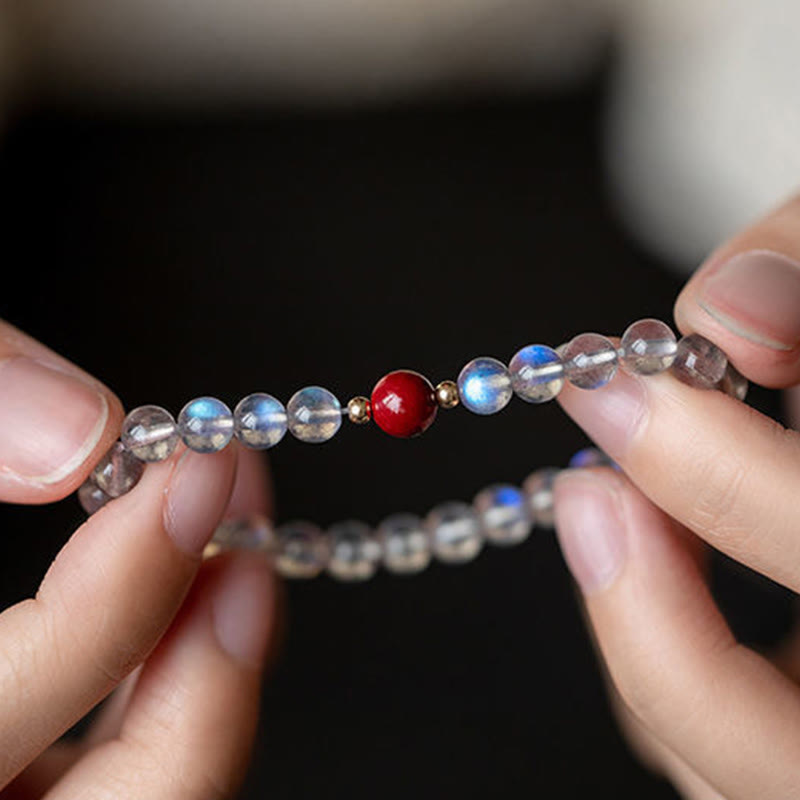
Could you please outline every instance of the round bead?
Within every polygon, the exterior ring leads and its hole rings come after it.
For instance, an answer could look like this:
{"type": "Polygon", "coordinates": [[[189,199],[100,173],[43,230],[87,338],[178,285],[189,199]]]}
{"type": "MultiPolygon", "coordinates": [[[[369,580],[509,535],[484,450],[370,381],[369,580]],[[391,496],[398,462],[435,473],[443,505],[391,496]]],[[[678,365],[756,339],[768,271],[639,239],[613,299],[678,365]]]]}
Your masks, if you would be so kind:
{"type": "Polygon", "coordinates": [[[489,415],[501,411],[509,402],[513,394],[510,375],[507,368],[499,360],[489,357],[479,357],[469,362],[460,372],[457,383],[461,402],[468,410],[480,415],[489,415]]]}
{"type": "Polygon", "coordinates": [[[332,525],[328,532],[330,555],[327,567],[328,573],[335,578],[342,581],[362,581],[371,578],[376,571],[381,559],[381,547],[377,540],[373,538],[369,526],[360,521],[350,520],[332,525]]]}
{"type": "Polygon", "coordinates": [[[620,364],[629,372],[644,375],[653,375],[668,369],[674,362],[677,350],[677,341],[674,333],[664,322],[654,319],[643,319],[631,324],[623,334],[620,345],[620,364]]]}
{"type": "Polygon", "coordinates": [[[459,404],[459,397],[458,386],[456,382],[450,380],[446,380],[441,382],[437,385],[435,390],[437,402],[440,408],[447,409],[451,409],[455,407],[459,404]]]}
{"type": "Polygon", "coordinates": [[[234,430],[233,416],[225,403],[213,397],[199,397],[187,403],[181,411],[178,418],[178,426],[181,437],[188,448],[199,453],[210,453],[222,450],[231,440],[234,430]]]}
{"type": "Polygon", "coordinates": [[[287,406],[289,431],[297,438],[308,443],[321,443],[330,439],[339,431],[342,421],[341,405],[338,399],[329,391],[319,386],[311,386],[300,389],[293,395],[287,406]]]}
{"type": "Polygon", "coordinates": [[[503,545],[511,545],[521,542],[529,536],[532,525],[531,515],[527,500],[522,491],[516,487],[505,484],[495,484],[478,493],[473,502],[474,507],[480,517],[486,539],[494,544],[503,545]]]}
{"type": "Polygon", "coordinates": [[[255,513],[242,518],[224,520],[216,529],[211,541],[218,551],[237,550],[245,550],[273,554],[276,550],[276,536],[270,521],[263,515],[255,513]]]}
{"type": "Polygon", "coordinates": [[[384,567],[391,572],[399,574],[411,574],[420,572],[428,566],[431,558],[431,553],[429,537],[420,518],[414,515],[401,513],[392,515],[383,520],[378,527],[377,536],[382,546],[384,567]]]}
{"type": "Polygon", "coordinates": [[[532,516],[536,525],[548,528],[552,528],[554,524],[554,508],[553,485],[560,470],[553,467],[545,467],[532,473],[523,483],[523,490],[527,497],[532,516]]]}
{"type": "Polygon", "coordinates": [[[576,452],[570,459],[567,466],[572,469],[588,468],[593,467],[615,466],[614,462],[604,453],[599,449],[592,447],[587,447],[576,452]]]}
{"type": "Polygon", "coordinates": [[[480,519],[474,509],[468,504],[456,500],[438,505],[426,516],[425,525],[429,535],[434,554],[444,563],[463,563],[475,558],[482,548],[483,539],[480,519]]]}
{"type": "Polygon", "coordinates": [[[392,436],[400,438],[408,438],[419,435],[429,428],[436,416],[438,407],[433,386],[425,377],[411,370],[397,370],[386,375],[378,381],[373,389],[371,397],[372,415],[377,425],[385,432],[392,436]]]}
{"type": "Polygon", "coordinates": [[[296,521],[279,526],[276,531],[276,553],[275,564],[277,571],[285,577],[306,579],[316,577],[324,569],[328,556],[328,550],[326,540],[321,530],[310,522],[296,521]]]}
{"type": "Polygon", "coordinates": [[[576,387],[587,390],[600,388],[609,383],[616,373],[618,360],[617,351],[612,342],[607,338],[601,335],[593,333],[585,333],[577,336],[570,341],[562,351],[566,377],[576,387]]]}
{"type": "Polygon", "coordinates": [[[564,385],[564,368],[562,360],[558,353],[551,348],[543,345],[530,345],[519,350],[513,357],[509,365],[512,387],[517,396],[529,403],[543,403],[556,397],[564,385]]]}
{"type": "Polygon", "coordinates": [[[145,405],[132,410],[123,421],[121,433],[121,440],[126,449],[138,459],[145,462],[157,462],[165,460],[173,453],[180,439],[174,417],[166,410],[156,405],[145,405]]]}
{"type": "Polygon", "coordinates": [[[347,411],[349,420],[355,424],[361,425],[369,422],[371,418],[371,405],[368,398],[362,396],[358,396],[351,399],[347,405],[347,411]]]}
{"type": "Polygon", "coordinates": [[[82,484],[78,491],[78,498],[81,505],[84,510],[88,515],[92,515],[112,499],[109,495],[108,495],[90,479],[82,484]]]}
{"type": "Polygon", "coordinates": [[[265,393],[253,393],[241,399],[234,410],[234,430],[237,437],[244,445],[256,449],[267,449],[279,443],[286,433],[287,427],[287,414],[284,405],[273,396],[265,393]]]}
{"type": "Polygon", "coordinates": [[[93,470],[91,478],[97,486],[111,498],[116,498],[130,491],[139,481],[144,469],[144,464],[131,454],[120,441],[117,441],[103,457],[93,470]]]}
{"type": "Polygon", "coordinates": [[[682,382],[695,388],[708,389],[714,388],[723,378],[727,365],[727,357],[719,348],[707,339],[699,334],[692,334],[682,338],[678,343],[676,357],[672,367],[673,374],[682,382]]]}
{"type": "Polygon", "coordinates": [[[725,373],[718,386],[719,389],[730,396],[743,402],[748,394],[749,385],[747,379],[728,361],[725,373]]]}

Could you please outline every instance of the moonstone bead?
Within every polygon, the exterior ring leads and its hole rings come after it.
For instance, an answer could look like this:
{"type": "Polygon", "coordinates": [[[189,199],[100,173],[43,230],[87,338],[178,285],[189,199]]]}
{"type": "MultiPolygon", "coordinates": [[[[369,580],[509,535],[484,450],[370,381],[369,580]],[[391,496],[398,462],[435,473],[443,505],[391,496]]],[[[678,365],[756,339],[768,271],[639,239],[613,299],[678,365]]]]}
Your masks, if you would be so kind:
{"type": "Polygon", "coordinates": [[[137,484],[141,477],[144,469],[144,464],[129,452],[120,441],[116,441],[92,471],[92,479],[96,485],[110,497],[115,498],[127,493],[137,484]]]}
{"type": "Polygon", "coordinates": [[[226,404],[214,397],[199,397],[186,404],[179,414],[178,421],[179,432],[186,446],[199,453],[210,453],[222,450],[231,440],[234,428],[232,413],[226,404]]]}
{"type": "Polygon", "coordinates": [[[245,517],[225,520],[217,527],[210,543],[216,551],[243,550],[273,554],[277,548],[276,536],[271,523],[265,516],[256,513],[245,517]]]}
{"type": "Polygon", "coordinates": [[[544,345],[529,345],[518,351],[513,357],[509,365],[513,391],[522,399],[531,403],[543,403],[556,397],[564,385],[564,366],[561,358],[555,350],[544,345]]]}
{"type": "Polygon", "coordinates": [[[380,523],[377,530],[377,536],[382,546],[384,567],[391,572],[401,574],[411,574],[420,572],[427,567],[431,559],[431,549],[429,536],[420,518],[416,515],[399,513],[389,516],[380,523]]]}
{"type": "Polygon", "coordinates": [[[273,396],[263,393],[253,393],[240,400],[234,410],[234,429],[236,437],[246,446],[256,449],[267,449],[280,442],[287,430],[287,414],[284,405],[273,396]]]}
{"type": "Polygon", "coordinates": [[[472,504],[480,517],[485,538],[494,544],[503,545],[511,545],[521,542],[529,536],[532,525],[531,513],[525,495],[517,487],[505,484],[497,484],[488,487],[477,494],[472,504]]]}
{"type": "Polygon", "coordinates": [[[745,401],[749,388],[749,384],[746,378],[728,361],[725,373],[719,383],[718,388],[726,394],[741,401],[745,401]]]}
{"type": "Polygon", "coordinates": [[[464,563],[476,557],[484,545],[480,517],[470,505],[456,500],[438,505],[426,516],[425,525],[431,539],[433,552],[442,561],[448,563],[464,563]]]}
{"type": "Polygon", "coordinates": [[[327,569],[330,575],[341,581],[363,581],[372,577],[376,571],[381,559],[381,548],[379,543],[372,535],[370,528],[364,523],[353,519],[332,525],[328,531],[330,553],[327,569]]]}
{"type": "Polygon", "coordinates": [[[160,406],[146,405],[132,410],[122,423],[121,440],[127,450],[140,460],[146,462],[157,462],[165,460],[172,455],[180,439],[175,420],[169,412],[160,406]]]}
{"type": "Polygon", "coordinates": [[[677,341],[675,335],[668,325],[659,320],[648,318],[632,323],[623,334],[620,345],[620,364],[629,372],[644,375],[653,375],[668,369],[674,362],[677,350],[677,341]]]}
{"type": "Polygon", "coordinates": [[[589,390],[601,388],[610,382],[616,373],[618,360],[617,351],[610,339],[595,333],[584,333],[573,338],[562,351],[566,378],[576,387],[589,390]]]}
{"type": "Polygon", "coordinates": [[[534,472],[523,482],[523,490],[527,497],[530,510],[536,525],[547,528],[552,528],[554,524],[553,484],[560,470],[553,467],[545,467],[534,472]]]}
{"type": "Polygon", "coordinates": [[[90,479],[82,484],[78,491],[78,498],[81,505],[84,510],[88,515],[92,515],[112,499],[109,495],[108,495],[90,479]]]}
{"type": "Polygon", "coordinates": [[[570,459],[568,463],[569,468],[574,469],[610,466],[615,467],[616,465],[605,453],[598,449],[593,447],[587,447],[576,452],[570,459]]]}
{"type": "Polygon", "coordinates": [[[719,348],[710,341],[699,334],[692,334],[682,338],[678,343],[676,357],[672,367],[673,374],[682,382],[695,388],[706,389],[714,388],[723,378],[727,365],[727,357],[719,348]]]}
{"type": "Polygon", "coordinates": [[[342,422],[341,402],[329,391],[317,385],[300,389],[292,397],[287,405],[288,425],[290,431],[296,438],[309,443],[320,443],[329,440],[338,432],[342,422]]]}
{"type": "Polygon", "coordinates": [[[320,528],[310,522],[302,521],[295,521],[279,526],[276,531],[277,545],[275,563],[276,568],[284,577],[305,579],[317,576],[325,567],[328,556],[327,542],[320,528]]]}
{"type": "Polygon", "coordinates": [[[460,372],[457,382],[461,403],[472,412],[481,415],[489,415],[499,412],[508,404],[513,394],[509,371],[499,360],[489,357],[479,357],[469,362],[460,372]]]}

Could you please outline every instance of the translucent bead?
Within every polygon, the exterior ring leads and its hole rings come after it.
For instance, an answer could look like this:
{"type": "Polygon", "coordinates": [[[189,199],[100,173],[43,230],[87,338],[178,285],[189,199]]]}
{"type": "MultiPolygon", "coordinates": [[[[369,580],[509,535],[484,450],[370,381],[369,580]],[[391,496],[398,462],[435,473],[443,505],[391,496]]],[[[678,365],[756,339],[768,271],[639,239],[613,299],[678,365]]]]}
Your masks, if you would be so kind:
{"type": "Polygon", "coordinates": [[[522,399],[531,403],[540,403],[548,401],[557,396],[564,384],[564,370],[563,363],[558,353],[551,348],[543,345],[530,345],[518,351],[513,357],[509,365],[513,391],[522,399]]]}
{"type": "Polygon", "coordinates": [[[241,518],[224,520],[216,529],[211,541],[216,551],[239,550],[255,551],[270,554],[274,553],[276,549],[276,536],[270,521],[264,516],[260,514],[254,514],[241,518]]]}
{"type": "Polygon", "coordinates": [[[718,386],[718,388],[726,394],[741,401],[745,401],[749,388],[749,384],[746,378],[728,361],[725,373],[718,386]]]}
{"type": "Polygon", "coordinates": [[[569,468],[576,469],[594,467],[617,466],[605,453],[598,449],[593,447],[587,447],[576,452],[571,458],[568,463],[569,468]]]}
{"type": "Polygon", "coordinates": [[[461,403],[472,412],[481,415],[487,415],[497,413],[507,405],[513,394],[510,375],[507,368],[499,360],[489,357],[479,357],[469,362],[460,372],[457,382],[461,403]]]}
{"type": "Polygon", "coordinates": [[[718,347],[704,337],[698,334],[692,334],[682,338],[678,343],[676,357],[672,367],[673,374],[682,382],[695,388],[708,389],[714,388],[723,378],[727,365],[727,357],[718,347]]]}
{"type": "Polygon", "coordinates": [[[503,545],[511,545],[521,542],[529,536],[532,525],[531,513],[525,496],[521,490],[505,483],[490,486],[478,493],[473,502],[474,507],[480,517],[486,539],[494,544],[503,545]]]}
{"type": "Polygon", "coordinates": [[[275,563],[276,568],[284,577],[305,579],[315,577],[324,569],[328,556],[327,542],[321,530],[310,522],[294,521],[278,527],[276,531],[277,548],[275,563]]]}
{"type": "Polygon", "coordinates": [[[677,341],[675,335],[668,325],[659,320],[647,318],[633,323],[627,328],[622,337],[620,345],[620,364],[629,372],[644,375],[653,375],[668,369],[674,362],[677,350],[677,341]]]}
{"type": "Polygon", "coordinates": [[[471,506],[462,502],[454,501],[444,503],[434,508],[426,517],[425,525],[430,537],[434,554],[442,561],[448,563],[463,563],[472,559],[482,550],[483,540],[480,518],[471,506]]]}
{"type": "Polygon", "coordinates": [[[144,464],[126,450],[121,442],[117,440],[92,471],[92,479],[96,485],[110,497],[115,498],[127,493],[137,484],[141,477],[144,469],[144,464]]]}
{"type": "Polygon", "coordinates": [[[303,388],[294,394],[287,405],[288,425],[290,431],[296,438],[309,443],[320,443],[329,440],[338,432],[342,422],[342,415],[340,402],[332,393],[322,387],[312,386],[303,388]]]}
{"type": "Polygon", "coordinates": [[[610,339],[595,333],[585,333],[577,336],[568,343],[562,353],[566,377],[575,386],[582,389],[597,389],[609,383],[616,373],[618,360],[617,351],[610,339]]]}
{"type": "Polygon", "coordinates": [[[199,397],[186,404],[179,414],[178,421],[179,432],[185,444],[195,452],[210,453],[222,450],[230,441],[233,435],[233,417],[227,405],[218,399],[211,397],[199,397]]]}
{"type": "Polygon", "coordinates": [[[145,405],[132,410],[123,421],[121,433],[121,440],[127,450],[140,460],[146,462],[157,462],[165,460],[173,453],[180,439],[174,417],[166,410],[156,405],[145,405]]]}
{"type": "Polygon", "coordinates": [[[372,535],[370,528],[364,522],[350,520],[332,525],[328,532],[330,555],[327,568],[330,575],[341,581],[362,581],[371,578],[376,571],[381,559],[381,546],[372,535]]]}
{"type": "Polygon", "coordinates": [[[383,520],[377,530],[377,536],[382,545],[384,566],[391,572],[401,574],[412,574],[424,570],[429,564],[431,557],[430,539],[421,519],[413,514],[394,514],[383,520]]]}
{"type": "Polygon", "coordinates": [[[109,495],[108,495],[90,479],[82,484],[78,491],[78,498],[81,505],[84,510],[88,515],[92,515],[112,499],[109,495]]]}
{"type": "Polygon", "coordinates": [[[552,467],[545,467],[534,472],[523,482],[523,490],[527,497],[530,510],[536,525],[548,528],[552,528],[554,524],[553,484],[560,470],[552,467]]]}
{"type": "Polygon", "coordinates": [[[267,449],[280,442],[287,430],[287,414],[284,405],[273,396],[263,393],[253,393],[240,400],[234,411],[234,426],[235,434],[242,443],[251,448],[260,449],[267,449]]]}

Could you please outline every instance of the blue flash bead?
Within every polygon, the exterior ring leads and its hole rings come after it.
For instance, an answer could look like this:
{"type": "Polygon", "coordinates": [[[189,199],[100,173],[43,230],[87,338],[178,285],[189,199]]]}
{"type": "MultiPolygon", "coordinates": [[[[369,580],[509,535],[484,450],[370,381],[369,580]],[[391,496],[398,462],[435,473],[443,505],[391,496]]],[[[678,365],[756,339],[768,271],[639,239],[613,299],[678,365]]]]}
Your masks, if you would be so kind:
{"type": "Polygon", "coordinates": [[[518,351],[513,357],[509,365],[513,391],[522,399],[531,403],[544,403],[556,397],[564,385],[564,367],[560,356],[555,350],[544,345],[529,345],[518,351]]]}
{"type": "Polygon", "coordinates": [[[593,447],[587,447],[576,452],[571,458],[568,463],[568,467],[572,469],[595,467],[604,467],[609,466],[619,470],[618,465],[602,451],[593,447]]]}
{"type": "Polygon", "coordinates": [[[330,391],[318,386],[311,386],[300,389],[292,396],[287,405],[288,428],[293,435],[302,441],[312,443],[322,443],[332,438],[339,431],[342,421],[342,414],[340,402],[330,391]]]}
{"type": "Polygon", "coordinates": [[[226,404],[214,397],[199,397],[187,403],[181,411],[178,420],[179,431],[186,446],[198,453],[212,453],[223,449],[230,441],[234,432],[233,415],[226,404]]]}
{"type": "Polygon", "coordinates": [[[527,538],[532,528],[532,518],[526,497],[522,491],[516,487],[505,484],[497,484],[486,488],[475,497],[473,505],[481,520],[485,537],[491,543],[501,545],[512,545],[520,542],[527,538]]]}
{"type": "Polygon", "coordinates": [[[237,405],[234,411],[234,424],[236,437],[248,447],[256,449],[267,449],[280,442],[287,430],[287,414],[284,405],[273,396],[263,393],[254,393],[243,398],[237,405]]]}
{"type": "Polygon", "coordinates": [[[480,415],[488,415],[496,413],[503,409],[511,399],[513,392],[509,371],[499,360],[489,357],[479,357],[469,362],[460,372],[457,383],[461,402],[468,410],[480,415]]]}

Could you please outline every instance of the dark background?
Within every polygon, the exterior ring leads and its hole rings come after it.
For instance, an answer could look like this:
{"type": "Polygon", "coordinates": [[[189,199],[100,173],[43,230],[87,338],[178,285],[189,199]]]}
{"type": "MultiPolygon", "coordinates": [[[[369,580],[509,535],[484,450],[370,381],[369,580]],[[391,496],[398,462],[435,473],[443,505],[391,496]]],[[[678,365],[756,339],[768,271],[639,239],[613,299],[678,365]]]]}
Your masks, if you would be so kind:
{"type": "MultiPolygon", "coordinates": [[[[366,111],[271,113],[244,111],[127,118],[68,113],[42,101],[18,115],[0,145],[3,234],[1,314],[107,382],[129,407],[154,401],[176,412],[191,396],[214,393],[230,404],[251,391],[268,391],[285,400],[301,385],[322,384],[346,401],[395,367],[416,368],[435,381],[454,376],[471,357],[490,354],[507,361],[520,346],[540,341],[556,345],[584,329],[619,334],[630,321],[649,315],[671,320],[671,305],[682,281],[635,246],[610,211],[600,156],[605,82],[603,77],[573,93],[453,101],[442,97],[366,111]]],[[[486,550],[474,563],[457,567],[433,566],[422,576],[404,579],[381,574],[367,585],[340,585],[327,578],[288,586],[290,629],[278,664],[266,688],[261,732],[244,797],[420,798],[587,797],[675,798],[673,791],[635,765],[613,724],[570,581],[551,532],[541,531],[515,550],[486,550]]],[[[443,499],[469,499],[488,482],[519,481],[539,465],[563,464],[586,440],[559,409],[514,402],[499,416],[482,419],[460,409],[444,414],[421,440],[395,441],[374,429],[346,425],[332,443],[312,447],[287,438],[272,453],[279,521],[299,516],[325,523],[356,515],[374,524],[392,510],[422,512],[443,499]]],[[[47,508],[0,507],[0,608],[29,594],[81,515],[74,498],[47,508]]],[[[743,638],[769,643],[788,626],[788,595],[736,568],[716,569],[716,589],[743,638]]],[[[776,397],[756,391],[752,402],[775,414],[776,397]]]]}

